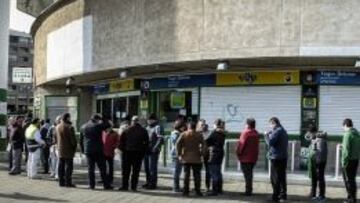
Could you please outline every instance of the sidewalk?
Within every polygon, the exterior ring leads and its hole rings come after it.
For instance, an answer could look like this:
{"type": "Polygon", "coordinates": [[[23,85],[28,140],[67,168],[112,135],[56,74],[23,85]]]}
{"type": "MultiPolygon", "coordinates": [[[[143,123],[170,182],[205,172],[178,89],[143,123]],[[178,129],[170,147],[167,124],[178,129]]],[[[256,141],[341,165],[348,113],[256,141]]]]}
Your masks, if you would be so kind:
{"type": "MultiPolygon", "coordinates": [[[[25,177],[25,173],[19,176],[8,176],[6,169],[6,164],[0,162],[0,180],[1,184],[0,195],[0,203],[17,202],[84,202],[88,203],[93,202],[99,202],[104,203],[109,202],[153,203],[163,203],[177,202],[181,203],[200,202],[212,203],[219,202],[251,202],[258,203],[265,202],[268,198],[272,191],[271,186],[268,182],[256,182],[254,185],[254,191],[256,195],[252,197],[244,197],[239,193],[243,191],[244,183],[240,180],[226,180],[224,186],[225,194],[217,197],[207,197],[197,198],[193,197],[187,198],[182,197],[181,194],[176,194],[171,191],[172,177],[168,174],[159,174],[159,190],[149,191],[139,189],[138,193],[113,191],[102,191],[99,184],[96,191],[87,190],[87,172],[85,167],[78,167],[74,172],[74,182],[78,188],[71,189],[63,188],[59,188],[56,182],[50,179],[47,175],[42,175],[42,180],[30,180],[25,177]]],[[[295,185],[291,184],[288,186],[289,202],[309,202],[308,195],[310,188],[306,185],[295,185]]],[[[328,202],[338,203],[342,201],[345,196],[345,189],[342,187],[327,187],[328,202]]],[[[116,171],[114,185],[117,189],[121,181],[119,171],[116,171]]],[[[143,184],[144,177],[142,174],[139,186],[143,184]]]]}

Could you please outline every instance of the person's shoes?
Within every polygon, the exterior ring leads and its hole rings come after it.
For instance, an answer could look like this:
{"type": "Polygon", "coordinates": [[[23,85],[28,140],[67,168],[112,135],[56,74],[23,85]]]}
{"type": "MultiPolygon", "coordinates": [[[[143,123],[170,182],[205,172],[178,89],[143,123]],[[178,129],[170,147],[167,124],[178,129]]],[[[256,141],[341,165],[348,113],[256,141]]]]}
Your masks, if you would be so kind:
{"type": "Polygon", "coordinates": [[[325,203],[326,202],[326,198],[324,197],[320,197],[320,195],[317,199],[317,202],[321,203],[325,203]]]}
{"type": "Polygon", "coordinates": [[[137,192],[137,188],[131,188],[132,192],[137,192]]]}
{"type": "Polygon", "coordinates": [[[189,197],[189,191],[183,191],[182,195],[186,197],[189,197]]]}
{"type": "Polygon", "coordinates": [[[152,190],[156,190],[158,188],[155,186],[149,185],[144,189],[152,190]]]}
{"type": "Polygon", "coordinates": [[[65,186],[68,188],[76,188],[76,185],[72,184],[69,184],[65,186]]]}
{"type": "Polygon", "coordinates": [[[10,172],[7,174],[12,175],[18,175],[22,173],[18,172],[10,172]]]}
{"type": "Polygon", "coordinates": [[[104,187],[104,190],[113,190],[113,187],[111,186],[106,186],[108,187],[104,187]]]}
{"type": "Polygon", "coordinates": [[[91,190],[95,190],[95,186],[90,186],[89,189],[91,190]]]}
{"type": "Polygon", "coordinates": [[[145,183],[147,184],[142,185],[142,188],[146,188],[145,189],[149,187],[149,184],[145,183]]]}
{"type": "Polygon", "coordinates": [[[247,196],[252,196],[252,193],[250,192],[245,192],[240,195],[247,196]]]}
{"type": "Polygon", "coordinates": [[[218,196],[218,193],[214,192],[210,192],[205,194],[207,195],[205,196],[218,196]]]}
{"type": "Polygon", "coordinates": [[[122,187],[121,187],[117,190],[122,191],[128,191],[128,188],[122,187]]]}
{"type": "Polygon", "coordinates": [[[204,193],[202,193],[198,191],[197,193],[196,191],[196,196],[201,197],[205,196],[202,194],[204,193]]]}

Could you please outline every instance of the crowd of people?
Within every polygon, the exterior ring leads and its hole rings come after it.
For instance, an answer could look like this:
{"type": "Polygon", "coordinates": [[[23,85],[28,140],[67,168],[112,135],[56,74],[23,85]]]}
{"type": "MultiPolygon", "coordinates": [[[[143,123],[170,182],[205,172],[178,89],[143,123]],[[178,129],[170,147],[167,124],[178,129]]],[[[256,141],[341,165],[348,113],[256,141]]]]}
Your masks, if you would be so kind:
{"type": "MultiPolygon", "coordinates": [[[[55,118],[54,124],[50,124],[50,120],[41,121],[36,118],[19,116],[10,119],[8,153],[9,151],[9,175],[17,175],[22,172],[21,165],[23,153],[25,151],[25,157],[27,177],[31,179],[38,179],[38,165],[42,162],[43,172],[58,180],[59,187],[76,187],[73,183],[72,178],[74,157],[79,145],[82,154],[86,155],[87,160],[89,189],[95,189],[97,182],[95,178],[95,167],[97,166],[100,173],[101,181],[105,190],[112,190],[114,177],[114,161],[115,151],[121,150],[122,184],[119,190],[124,191],[137,191],[140,171],[143,164],[145,170],[146,182],[142,187],[149,190],[155,190],[158,186],[158,160],[165,138],[164,130],[155,114],[150,114],[145,126],[137,116],[125,119],[121,123],[118,131],[114,131],[112,122],[98,114],[93,115],[90,120],[81,127],[79,140],[77,138],[69,112],[55,118]]],[[[201,119],[197,122],[188,121],[182,116],[178,116],[174,123],[170,137],[172,148],[171,154],[173,162],[173,191],[189,197],[190,191],[190,174],[192,170],[196,196],[203,196],[201,185],[202,180],[201,173],[203,167],[205,171],[206,196],[215,196],[223,194],[223,180],[221,167],[224,157],[224,145],[226,136],[225,123],[222,119],[215,120],[211,132],[205,120],[201,119]],[[182,172],[184,172],[184,179],[182,187],[180,181],[182,172]]],[[[268,156],[271,166],[271,183],[273,192],[270,202],[280,202],[287,199],[287,187],[286,174],[288,155],[288,134],[278,118],[274,117],[269,119],[270,132],[263,132],[265,142],[268,146],[268,156]]],[[[309,126],[309,130],[305,136],[310,140],[308,165],[311,181],[310,199],[321,202],[325,200],[325,172],[328,150],[326,132],[318,131],[315,126],[309,126]]],[[[346,202],[351,203],[356,202],[356,176],[360,154],[360,134],[353,126],[352,119],[345,119],[343,123],[344,134],[343,138],[341,162],[343,170],[343,176],[348,196],[346,202]]],[[[252,118],[248,118],[242,131],[235,152],[241,165],[245,183],[244,196],[253,196],[253,180],[254,168],[258,159],[259,151],[260,134],[256,129],[256,121],[252,118]]]]}

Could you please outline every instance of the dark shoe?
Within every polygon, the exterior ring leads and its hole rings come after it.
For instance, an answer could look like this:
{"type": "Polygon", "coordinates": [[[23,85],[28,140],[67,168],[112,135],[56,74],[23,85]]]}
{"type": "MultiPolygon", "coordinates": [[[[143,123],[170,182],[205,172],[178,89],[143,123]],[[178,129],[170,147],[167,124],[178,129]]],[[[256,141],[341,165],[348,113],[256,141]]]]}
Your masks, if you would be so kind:
{"type": "Polygon", "coordinates": [[[71,188],[76,188],[76,185],[72,184],[68,184],[67,186],[66,184],[66,187],[71,188]]]}
{"type": "Polygon", "coordinates": [[[19,172],[9,172],[9,175],[19,175],[21,173],[19,172]]]}
{"type": "Polygon", "coordinates": [[[242,193],[241,195],[246,196],[252,196],[252,193],[250,192],[244,192],[246,193],[242,193]]]}
{"type": "Polygon", "coordinates": [[[59,184],[59,187],[65,187],[65,184],[59,184]]]}
{"type": "Polygon", "coordinates": [[[214,192],[210,192],[205,194],[207,195],[205,196],[218,196],[218,193],[214,192]]]}
{"type": "Polygon", "coordinates": [[[117,190],[122,191],[128,191],[128,188],[122,187],[121,187],[117,190]]]}
{"type": "Polygon", "coordinates": [[[190,196],[189,195],[189,192],[188,191],[184,191],[182,195],[186,197],[190,196]]]}
{"type": "Polygon", "coordinates": [[[134,192],[138,192],[137,189],[138,188],[132,188],[130,189],[134,192]]]}
{"type": "Polygon", "coordinates": [[[202,194],[204,193],[199,192],[196,192],[196,196],[201,197],[205,196],[202,194]]]}
{"type": "Polygon", "coordinates": [[[111,186],[106,186],[108,187],[104,187],[104,190],[111,190],[115,189],[111,186]]]}
{"type": "Polygon", "coordinates": [[[89,189],[91,190],[95,190],[95,187],[90,186],[89,189]]]}
{"type": "Polygon", "coordinates": [[[148,188],[149,186],[149,184],[145,183],[147,184],[142,185],[142,188],[148,188]]]}
{"type": "Polygon", "coordinates": [[[145,189],[150,190],[154,190],[158,188],[155,186],[150,186],[150,185],[145,188],[145,189]]]}

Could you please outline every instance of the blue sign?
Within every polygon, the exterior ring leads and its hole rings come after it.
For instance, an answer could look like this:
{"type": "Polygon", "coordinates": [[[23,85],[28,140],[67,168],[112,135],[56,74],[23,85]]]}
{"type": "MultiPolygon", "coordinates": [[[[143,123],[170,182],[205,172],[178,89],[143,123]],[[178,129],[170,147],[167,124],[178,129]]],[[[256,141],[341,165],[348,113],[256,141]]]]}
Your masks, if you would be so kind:
{"type": "Polygon", "coordinates": [[[202,86],[215,86],[216,82],[216,75],[214,74],[207,74],[205,75],[193,75],[175,76],[171,76],[164,78],[156,78],[152,79],[144,80],[141,81],[141,89],[146,90],[152,89],[173,88],[184,88],[202,86]]]}
{"type": "Polygon", "coordinates": [[[321,71],[317,76],[317,83],[321,85],[360,85],[360,72],[337,71],[336,71],[321,71]]]}
{"type": "Polygon", "coordinates": [[[109,92],[109,84],[98,84],[93,86],[93,90],[94,94],[105,94],[109,92]]]}

